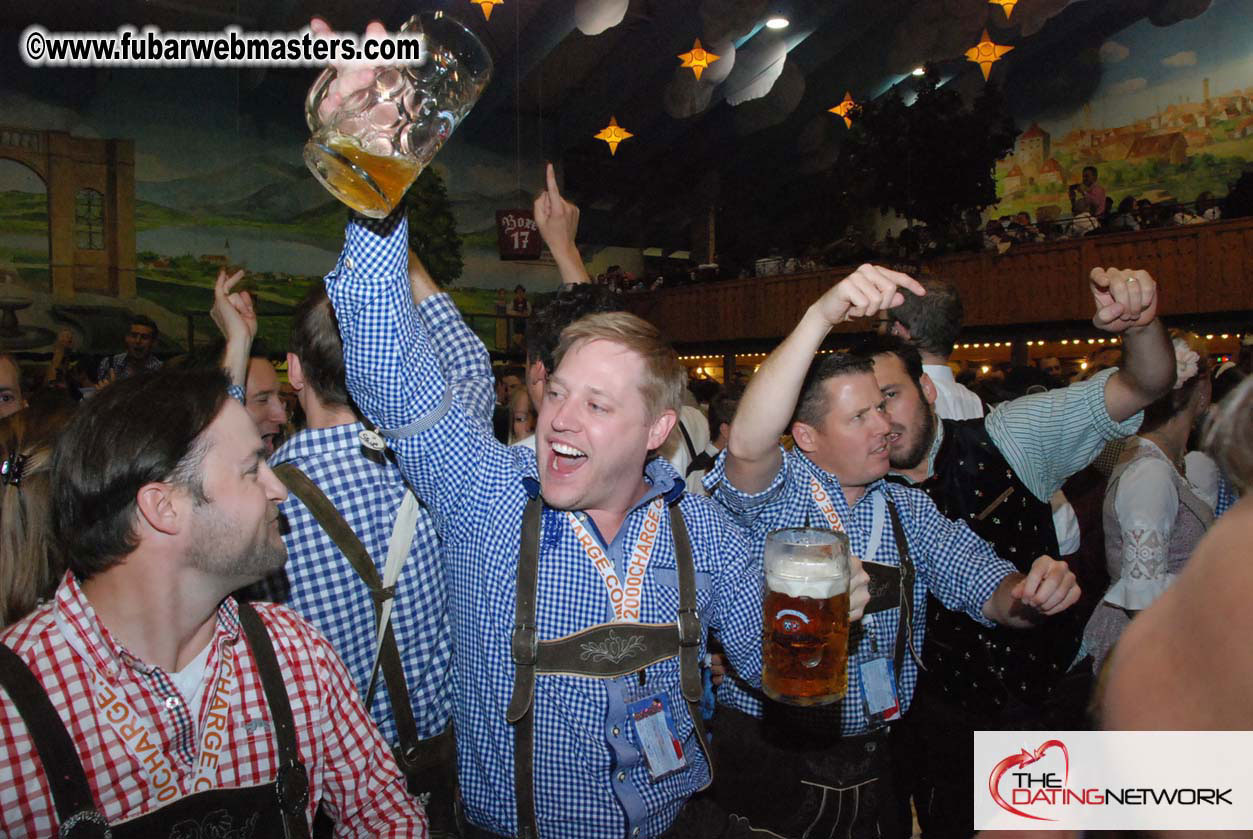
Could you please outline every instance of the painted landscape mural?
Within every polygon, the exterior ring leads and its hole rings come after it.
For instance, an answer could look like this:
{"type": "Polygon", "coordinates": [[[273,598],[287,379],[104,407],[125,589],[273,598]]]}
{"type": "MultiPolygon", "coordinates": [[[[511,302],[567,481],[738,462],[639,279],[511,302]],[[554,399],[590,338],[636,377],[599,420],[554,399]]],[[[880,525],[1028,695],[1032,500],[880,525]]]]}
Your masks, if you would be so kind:
{"type": "Polygon", "coordinates": [[[1204,191],[1221,198],[1253,157],[1253,7],[1239,0],[1216,0],[1201,15],[1163,28],[1143,19],[1102,43],[1091,57],[1099,66],[1101,81],[1090,101],[1065,113],[1038,114],[1015,107],[1015,116],[1023,130],[1012,153],[997,166],[999,204],[988,211],[992,216],[1028,210],[1034,217],[1043,208],[1046,215],[1070,215],[1067,185],[1079,183],[1083,167],[1093,165],[1115,205],[1128,196],[1153,202],[1192,202],[1204,191]]]}

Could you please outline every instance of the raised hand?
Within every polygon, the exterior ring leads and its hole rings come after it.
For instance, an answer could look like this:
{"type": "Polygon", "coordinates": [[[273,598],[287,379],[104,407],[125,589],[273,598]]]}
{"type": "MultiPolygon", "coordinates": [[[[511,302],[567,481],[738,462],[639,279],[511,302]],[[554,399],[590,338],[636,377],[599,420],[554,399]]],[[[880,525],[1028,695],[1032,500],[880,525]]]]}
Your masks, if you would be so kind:
{"type": "Polygon", "coordinates": [[[546,188],[535,200],[533,207],[533,215],[540,233],[550,249],[567,242],[574,243],[579,220],[579,208],[563,198],[558,187],[553,165],[549,163],[546,167],[546,188]]]}
{"type": "Polygon", "coordinates": [[[1157,284],[1148,272],[1141,270],[1097,267],[1090,272],[1090,285],[1096,306],[1093,324],[1103,331],[1118,334],[1131,328],[1145,326],[1156,317],[1158,300],[1157,284]]]}
{"type": "MultiPolygon", "coordinates": [[[[318,113],[319,119],[326,120],[353,93],[372,84],[376,65],[360,63],[332,62],[331,66],[337,73],[336,78],[331,84],[325,97],[319,105],[318,113]]],[[[315,17],[310,21],[310,30],[316,38],[334,37],[334,30],[325,20],[315,17]]],[[[386,29],[379,21],[372,21],[367,26],[363,36],[377,38],[386,36],[386,29]]]]}
{"type": "Polygon", "coordinates": [[[906,289],[920,296],[925,295],[925,290],[917,281],[905,274],[875,265],[863,264],[855,271],[840,281],[823,295],[815,305],[829,324],[835,325],[854,318],[874,316],[880,312],[902,304],[904,299],[901,289],[906,289]]]}
{"type": "Polygon", "coordinates": [[[246,291],[233,291],[244,275],[243,269],[228,276],[224,270],[220,270],[214,288],[214,302],[211,312],[211,317],[228,342],[237,341],[250,346],[256,335],[258,326],[256,312],[251,294],[246,291]]]}

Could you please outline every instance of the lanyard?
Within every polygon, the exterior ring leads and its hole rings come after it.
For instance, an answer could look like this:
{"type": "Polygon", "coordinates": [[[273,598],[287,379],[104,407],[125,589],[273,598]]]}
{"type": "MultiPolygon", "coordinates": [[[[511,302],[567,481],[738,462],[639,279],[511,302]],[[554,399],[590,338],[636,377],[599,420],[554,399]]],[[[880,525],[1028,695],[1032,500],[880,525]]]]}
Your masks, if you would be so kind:
{"type": "Polygon", "coordinates": [[[639,623],[640,619],[640,606],[645,573],[659,534],[663,499],[659,496],[650,504],[634,548],[629,557],[625,581],[620,580],[616,573],[612,562],[592,534],[573,512],[567,511],[566,516],[580,544],[600,575],[606,588],[614,611],[615,621],[639,623]]]}
{"type": "Polygon", "coordinates": [[[810,490],[812,498],[820,511],[832,529],[842,533],[846,532],[830,496],[815,476],[810,475],[810,490]]]}
{"type": "MultiPolygon", "coordinates": [[[[152,735],[142,716],[132,708],[120,691],[96,674],[93,701],[100,715],[138,760],[142,771],[155,791],[151,795],[159,802],[167,802],[183,794],[178,781],[178,775],[162,752],[160,738],[152,735]]],[[[233,645],[228,645],[222,654],[219,673],[215,682],[195,767],[195,772],[187,794],[202,792],[214,788],[220,757],[226,745],[232,700],[237,693],[238,676],[233,645]]]]}
{"type": "MultiPolygon", "coordinates": [[[[873,499],[873,519],[871,531],[866,547],[865,556],[860,557],[864,560],[873,560],[881,541],[886,515],[886,500],[882,494],[876,494],[873,499]]],[[[830,497],[817,478],[810,475],[810,488],[811,496],[820,511],[833,530],[846,532],[830,497]]]]}

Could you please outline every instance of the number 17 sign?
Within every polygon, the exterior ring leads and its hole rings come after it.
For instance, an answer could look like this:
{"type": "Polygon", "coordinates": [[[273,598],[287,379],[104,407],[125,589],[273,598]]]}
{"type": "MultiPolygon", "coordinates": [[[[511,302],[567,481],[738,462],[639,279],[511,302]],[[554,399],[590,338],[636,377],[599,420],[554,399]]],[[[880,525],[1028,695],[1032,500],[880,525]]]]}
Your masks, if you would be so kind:
{"type": "Polygon", "coordinates": [[[532,260],[541,258],[542,240],[530,209],[496,210],[496,216],[499,254],[502,260],[532,260]]]}

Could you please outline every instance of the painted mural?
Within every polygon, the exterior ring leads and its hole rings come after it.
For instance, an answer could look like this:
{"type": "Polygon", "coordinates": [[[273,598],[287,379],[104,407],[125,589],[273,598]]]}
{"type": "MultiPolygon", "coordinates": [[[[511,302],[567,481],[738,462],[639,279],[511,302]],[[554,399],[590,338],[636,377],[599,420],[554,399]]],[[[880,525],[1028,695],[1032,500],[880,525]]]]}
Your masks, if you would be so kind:
{"type": "Polygon", "coordinates": [[[1116,204],[1128,196],[1157,203],[1192,202],[1205,191],[1220,199],[1253,157],[1253,8],[1243,0],[1214,0],[1200,15],[1160,27],[1145,18],[1103,41],[1090,57],[1096,63],[1078,71],[1099,75],[1100,81],[1089,99],[1059,113],[1023,113],[1020,102],[1010,101],[1022,131],[1011,154],[997,164],[999,204],[988,211],[992,216],[1026,210],[1034,215],[1069,216],[1068,185],[1079,183],[1084,166],[1096,166],[1100,181],[1116,204]]]}
{"type": "MultiPolygon", "coordinates": [[[[4,350],[48,351],[58,330],[69,326],[81,351],[90,354],[118,351],[128,312],[144,312],[161,326],[164,355],[217,337],[208,316],[213,278],[221,267],[243,267],[252,275],[261,308],[261,336],[271,350],[280,351],[287,345],[287,312],[334,265],[342,242],[346,210],[312,178],[300,157],[305,135],[300,95],[264,105],[281,114],[252,114],[240,102],[247,74],[229,70],[141,71],[60,76],[84,88],[69,95],[57,84],[30,83],[16,91],[0,80],[0,306],[18,311],[21,332],[0,337],[4,350]],[[133,198],[102,184],[78,191],[66,212],[75,262],[101,261],[102,280],[94,285],[76,275],[71,302],[55,277],[47,177],[24,159],[49,143],[106,145],[115,138],[133,145],[133,198]],[[111,235],[120,217],[133,241],[133,264],[123,257],[120,283],[111,235]],[[109,202],[124,201],[117,214],[109,202]]],[[[495,314],[498,290],[522,285],[535,294],[553,290],[560,280],[552,263],[503,262],[497,254],[495,211],[529,205],[532,192],[542,187],[542,162],[503,157],[465,144],[455,134],[433,165],[446,184],[462,247],[464,270],[452,291],[466,313],[495,314]]],[[[486,337],[495,335],[495,325],[486,319],[475,325],[486,337]]]]}

